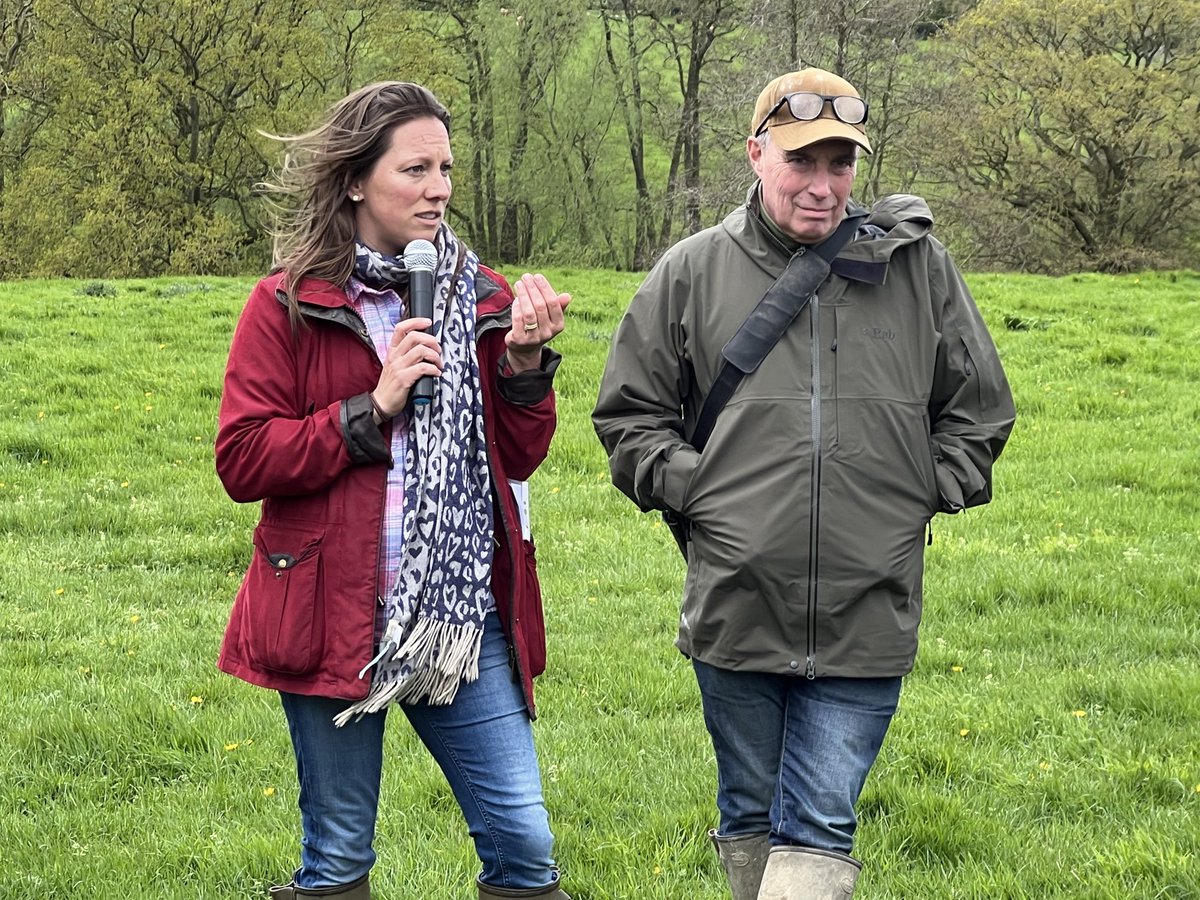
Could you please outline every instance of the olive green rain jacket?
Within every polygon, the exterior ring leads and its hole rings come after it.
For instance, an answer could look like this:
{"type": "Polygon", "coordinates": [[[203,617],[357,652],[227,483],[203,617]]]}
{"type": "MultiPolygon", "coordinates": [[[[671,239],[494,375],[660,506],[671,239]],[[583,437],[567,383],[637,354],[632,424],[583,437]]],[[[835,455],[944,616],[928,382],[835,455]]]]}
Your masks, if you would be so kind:
{"type": "Polygon", "coordinates": [[[923,554],[927,525],[936,512],[951,513],[990,501],[993,468],[1016,418],[1012,397],[992,339],[962,278],[942,245],[931,236],[932,213],[921,198],[899,195],[883,199],[836,261],[833,273],[760,366],[743,380],[720,415],[702,455],[686,442],[721,363],[721,349],[786,266],[791,252],[758,218],[755,185],[747,201],[720,224],[675,244],[649,273],[614,335],[592,422],[609,456],[613,483],[644,510],[673,508],[691,519],[691,538],[677,645],[684,654],[726,669],[818,676],[882,677],[906,674],[914,663],[922,601],[923,554]]]}

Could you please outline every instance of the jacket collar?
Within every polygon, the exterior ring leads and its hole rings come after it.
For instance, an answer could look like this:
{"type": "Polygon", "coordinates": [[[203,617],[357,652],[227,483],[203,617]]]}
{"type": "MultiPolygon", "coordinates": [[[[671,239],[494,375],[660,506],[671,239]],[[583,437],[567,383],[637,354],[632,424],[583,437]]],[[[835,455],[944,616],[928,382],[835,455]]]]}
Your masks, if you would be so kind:
{"type": "MultiPolygon", "coordinates": [[[[852,240],[831,264],[832,273],[849,280],[876,285],[883,284],[891,257],[900,248],[930,235],[933,219],[925,200],[912,195],[893,195],[881,199],[869,209],[867,218],[852,240]]],[[[762,209],[760,201],[760,182],[756,180],[747,193],[745,205],[725,219],[724,227],[748,255],[768,272],[777,271],[781,257],[790,257],[801,245],[783,234],[762,209]]],[[[852,199],[847,204],[846,214],[861,212],[866,208],[852,199]]]]}
{"type": "MultiPolygon", "coordinates": [[[[784,233],[763,209],[761,202],[761,182],[755,181],[748,192],[740,224],[733,219],[737,212],[726,219],[726,228],[746,252],[768,271],[777,274],[778,265],[805,246],[784,233]]],[[[879,233],[879,229],[864,223],[854,238],[831,263],[831,272],[844,278],[871,284],[882,284],[886,275],[887,260],[863,259],[847,259],[847,250],[858,242],[879,233]]],[[[866,215],[867,210],[852,199],[847,202],[846,215],[866,215]]]]}

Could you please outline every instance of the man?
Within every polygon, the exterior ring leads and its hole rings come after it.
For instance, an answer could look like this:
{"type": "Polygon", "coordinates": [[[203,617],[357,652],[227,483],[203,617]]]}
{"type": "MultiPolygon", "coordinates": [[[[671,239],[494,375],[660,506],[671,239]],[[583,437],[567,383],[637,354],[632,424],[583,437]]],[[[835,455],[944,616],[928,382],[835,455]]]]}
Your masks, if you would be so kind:
{"type": "Polygon", "coordinates": [[[942,245],[931,236],[932,214],[920,198],[895,195],[875,205],[833,264],[833,270],[758,367],[741,381],[720,413],[702,454],[690,443],[702,405],[722,365],[722,348],[793,258],[832,235],[844,219],[868,212],[849,199],[859,151],[869,152],[867,106],[851,83],[811,67],[770,81],[757,100],[746,148],[756,180],[742,208],[666,251],[635,296],[614,337],[593,417],[617,486],[644,510],[673,510],[689,519],[688,564],[677,645],[692,661],[717,759],[719,827],[712,835],[736,900],[832,900],[851,896],[861,864],[851,857],[857,800],[897,706],[902,676],[911,671],[917,647],[925,537],[931,516],[989,502],[992,470],[1015,420],[1012,397],[992,340],[959,273],[942,245]]]}

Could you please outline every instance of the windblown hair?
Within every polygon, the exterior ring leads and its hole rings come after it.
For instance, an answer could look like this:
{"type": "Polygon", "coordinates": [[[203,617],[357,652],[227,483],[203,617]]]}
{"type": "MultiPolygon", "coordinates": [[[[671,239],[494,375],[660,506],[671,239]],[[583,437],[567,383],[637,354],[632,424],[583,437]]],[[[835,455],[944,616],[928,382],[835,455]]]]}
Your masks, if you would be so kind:
{"type": "Polygon", "coordinates": [[[266,135],[284,144],[284,161],[274,180],[259,185],[267,196],[272,223],[273,269],[285,271],[284,285],[294,330],[301,323],[296,292],[303,277],[316,277],[344,287],[352,274],[355,257],[355,217],[348,194],[351,183],[368,173],[388,148],[393,127],[428,116],[440,120],[450,132],[450,114],[429,90],[414,83],[391,81],[367,85],[350,94],[331,107],[322,123],[307,133],[291,136],[266,135]]]}

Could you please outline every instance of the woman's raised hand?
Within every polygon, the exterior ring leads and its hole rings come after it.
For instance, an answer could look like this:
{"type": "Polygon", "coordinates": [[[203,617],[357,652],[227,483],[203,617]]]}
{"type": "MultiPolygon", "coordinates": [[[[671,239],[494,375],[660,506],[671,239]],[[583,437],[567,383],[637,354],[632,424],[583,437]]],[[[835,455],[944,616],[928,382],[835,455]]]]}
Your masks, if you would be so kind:
{"type": "Polygon", "coordinates": [[[570,302],[570,294],[556,292],[544,275],[526,273],[513,284],[512,327],[506,338],[508,363],[511,369],[516,372],[539,368],[541,361],[541,347],[564,329],[564,311],[570,302]]]}

